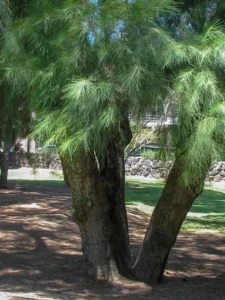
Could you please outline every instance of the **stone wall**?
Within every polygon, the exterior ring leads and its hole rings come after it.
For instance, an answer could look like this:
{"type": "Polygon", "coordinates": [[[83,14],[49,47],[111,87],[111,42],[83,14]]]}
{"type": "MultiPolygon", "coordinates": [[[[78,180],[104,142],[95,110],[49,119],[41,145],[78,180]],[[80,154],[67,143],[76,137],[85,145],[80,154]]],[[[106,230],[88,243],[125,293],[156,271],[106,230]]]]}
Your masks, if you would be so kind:
{"type": "Polygon", "coordinates": [[[208,178],[210,181],[221,182],[219,181],[224,181],[225,184],[225,162],[217,162],[219,163],[215,163],[212,167],[208,173],[208,178]]]}
{"type": "Polygon", "coordinates": [[[14,169],[22,167],[41,168],[47,169],[60,170],[62,169],[60,160],[57,154],[53,152],[48,152],[44,153],[10,153],[10,163],[9,165],[11,169],[14,169]]]}
{"type": "MultiPolygon", "coordinates": [[[[130,157],[126,159],[125,172],[127,177],[128,176],[141,176],[148,177],[156,179],[166,179],[172,166],[173,162],[169,161],[165,162],[161,161],[146,159],[139,157],[130,157]]],[[[225,162],[219,162],[214,164],[210,170],[207,175],[206,180],[218,182],[223,181],[225,182],[225,162]]]]}
{"type": "MultiPolygon", "coordinates": [[[[130,157],[125,160],[125,170],[126,176],[140,176],[144,177],[157,179],[161,180],[166,179],[172,166],[173,162],[169,161],[164,162],[162,161],[152,160],[139,157],[130,157]]],[[[53,152],[48,152],[44,153],[29,153],[31,154],[23,153],[10,153],[10,168],[30,167],[35,168],[40,168],[58,170],[62,169],[60,160],[57,154],[53,152]]],[[[206,179],[217,182],[224,181],[225,183],[225,162],[219,162],[214,164],[210,170],[206,179]]]]}
{"type": "Polygon", "coordinates": [[[153,178],[158,179],[164,179],[167,177],[170,170],[172,166],[172,161],[166,161],[166,162],[154,160],[146,159],[139,157],[130,157],[126,159],[125,163],[125,172],[126,176],[141,176],[153,178]]]}

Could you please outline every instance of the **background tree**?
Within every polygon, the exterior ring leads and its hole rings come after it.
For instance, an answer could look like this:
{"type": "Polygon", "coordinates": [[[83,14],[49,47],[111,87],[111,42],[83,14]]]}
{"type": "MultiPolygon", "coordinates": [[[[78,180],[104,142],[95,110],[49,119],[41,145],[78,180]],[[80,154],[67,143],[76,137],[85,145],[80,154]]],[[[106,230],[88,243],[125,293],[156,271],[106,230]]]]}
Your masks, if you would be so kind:
{"type": "MultiPolygon", "coordinates": [[[[18,136],[23,137],[27,136],[30,132],[32,119],[27,98],[21,89],[21,88],[12,83],[3,76],[3,68],[7,62],[2,55],[1,59],[0,70],[0,105],[1,109],[0,114],[1,122],[0,133],[1,131],[0,140],[3,144],[3,151],[1,154],[0,165],[1,165],[0,188],[7,188],[9,157],[10,150],[15,141],[18,136]]],[[[14,20],[20,16],[25,11],[26,5],[26,1],[18,3],[4,0],[0,0],[0,38],[2,42],[6,34],[10,41],[12,38],[8,31],[14,20]]]]}

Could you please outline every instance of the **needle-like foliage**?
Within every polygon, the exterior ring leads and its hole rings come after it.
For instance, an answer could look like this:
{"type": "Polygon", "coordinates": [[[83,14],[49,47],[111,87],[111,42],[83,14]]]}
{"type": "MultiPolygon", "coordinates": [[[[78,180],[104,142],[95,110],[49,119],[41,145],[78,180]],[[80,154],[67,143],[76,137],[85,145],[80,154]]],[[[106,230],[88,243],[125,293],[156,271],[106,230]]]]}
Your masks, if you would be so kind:
{"type": "Polygon", "coordinates": [[[39,0],[32,2],[27,18],[12,31],[6,35],[1,60],[7,66],[4,70],[4,75],[14,88],[26,89],[31,97],[33,108],[37,114],[37,125],[35,134],[46,143],[57,144],[60,153],[78,154],[82,152],[95,151],[96,155],[104,154],[109,141],[115,137],[121,145],[125,145],[124,122],[129,113],[138,123],[146,111],[150,111],[155,104],[161,107],[170,87],[172,102],[176,102],[178,110],[178,126],[175,127],[173,139],[178,155],[182,155],[185,172],[185,180],[189,182],[195,172],[203,172],[204,168],[221,156],[224,142],[223,104],[224,98],[223,81],[224,71],[224,34],[222,25],[218,23],[208,26],[200,35],[192,31],[181,41],[172,40],[156,23],[161,15],[171,14],[176,11],[172,1],[87,1],[83,3],[76,1],[55,2],[39,0]]]}
{"type": "Polygon", "coordinates": [[[158,102],[162,101],[166,91],[163,73],[163,63],[162,54],[170,40],[155,22],[161,15],[170,14],[176,11],[173,1],[169,0],[153,1],[88,1],[84,3],[79,1],[65,1],[61,3],[40,0],[32,2],[27,18],[5,37],[5,44],[2,56],[2,61],[8,64],[4,71],[5,77],[13,86],[21,88],[28,87],[34,110],[36,111],[38,124],[35,133],[48,143],[57,144],[60,153],[77,153],[91,150],[103,155],[105,146],[111,138],[117,136],[119,144],[123,144],[125,139],[123,130],[124,122],[130,112],[138,120],[149,109],[158,102]]]}
{"type": "Polygon", "coordinates": [[[10,25],[12,20],[11,17],[11,12],[9,8],[9,4],[8,0],[0,0],[0,35],[5,32],[10,25]]]}
{"type": "Polygon", "coordinates": [[[225,133],[224,94],[224,56],[225,46],[224,42],[225,36],[224,30],[220,24],[214,24],[207,27],[201,35],[193,35],[192,42],[179,42],[178,45],[174,44],[174,51],[167,51],[167,60],[166,65],[176,69],[178,74],[175,79],[173,85],[178,108],[178,125],[174,139],[178,155],[182,155],[183,158],[184,170],[183,178],[187,184],[194,183],[198,178],[198,174],[204,174],[205,172],[214,161],[224,159],[225,133]]]}

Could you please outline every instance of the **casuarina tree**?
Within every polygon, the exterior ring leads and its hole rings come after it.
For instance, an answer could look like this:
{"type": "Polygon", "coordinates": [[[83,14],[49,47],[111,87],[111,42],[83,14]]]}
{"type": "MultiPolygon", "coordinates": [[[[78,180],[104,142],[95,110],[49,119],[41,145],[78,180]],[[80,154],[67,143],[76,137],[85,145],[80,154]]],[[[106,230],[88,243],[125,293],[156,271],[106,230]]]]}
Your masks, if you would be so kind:
{"type": "Polygon", "coordinates": [[[223,31],[215,26],[207,28],[199,36],[192,32],[192,45],[185,39],[178,41],[179,31],[175,32],[175,39],[171,37],[161,28],[176,10],[172,1],[65,1],[61,2],[43,1],[33,1],[29,9],[28,17],[11,32],[13,39],[6,35],[3,57],[8,63],[3,75],[12,83],[18,86],[27,86],[37,120],[35,135],[47,143],[56,144],[61,158],[65,180],[72,192],[72,202],[74,218],[80,229],[84,255],[92,264],[97,278],[111,279],[116,278],[121,274],[147,282],[157,282],[161,279],[169,253],[176,239],[183,221],[195,198],[201,193],[206,173],[214,159],[218,157],[223,145],[223,120],[218,127],[218,116],[223,113],[222,75],[223,69],[223,31]],[[130,142],[131,134],[128,117],[130,113],[138,123],[144,113],[156,105],[162,106],[163,100],[169,94],[178,107],[178,122],[173,137],[176,148],[176,159],[163,192],[155,209],[136,263],[132,268],[130,252],[127,219],[124,196],[124,147],[130,142]],[[210,123],[210,131],[206,126],[210,123]]]}

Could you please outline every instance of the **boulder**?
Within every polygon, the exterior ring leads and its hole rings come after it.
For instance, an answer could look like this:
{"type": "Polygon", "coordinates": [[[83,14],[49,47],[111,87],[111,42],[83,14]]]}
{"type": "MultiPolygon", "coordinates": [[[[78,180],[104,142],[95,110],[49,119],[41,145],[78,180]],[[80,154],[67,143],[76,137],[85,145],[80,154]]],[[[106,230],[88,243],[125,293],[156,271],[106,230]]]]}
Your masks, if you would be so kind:
{"type": "Polygon", "coordinates": [[[160,174],[159,174],[158,170],[154,169],[152,169],[151,174],[152,177],[156,178],[160,178],[160,174]]]}
{"type": "Polygon", "coordinates": [[[166,173],[168,172],[161,172],[160,175],[161,178],[166,178],[168,174],[166,173]]]}
{"type": "Polygon", "coordinates": [[[133,176],[137,174],[137,170],[135,169],[133,170],[132,170],[130,174],[133,176]]]}
{"type": "Polygon", "coordinates": [[[158,169],[158,161],[157,160],[153,160],[152,163],[152,169],[158,169]]]}
{"type": "Polygon", "coordinates": [[[134,157],[132,161],[132,163],[133,165],[138,164],[141,158],[135,157],[134,157]]]}
{"type": "Polygon", "coordinates": [[[131,167],[132,172],[134,170],[135,170],[139,172],[141,170],[141,166],[137,164],[132,166],[131,167]]]}
{"type": "Polygon", "coordinates": [[[128,158],[125,160],[125,164],[129,166],[133,165],[132,164],[132,158],[128,158]]]}
{"type": "Polygon", "coordinates": [[[161,161],[158,162],[158,167],[161,168],[163,168],[165,166],[165,162],[161,161]]]}
{"type": "Polygon", "coordinates": [[[215,175],[214,181],[216,182],[220,182],[222,179],[223,178],[219,175],[217,175],[216,177],[215,175]]]}
{"type": "Polygon", "coordinates": [[[150,174],[150,172],[146,170],[142,172],[142,175],[146,177],[150,174]]]}
{"type": "Polygon", "coordinates": [[[129,165],[125,165],[125,172],[129,172],[131,168],[130,167],[129,165]]]}
{"type": "Polygon", "coordinates": [[[151,166],[152,164],[151,160],[147,159],[145,160],[144,160],[143,164],[146,166],[151,166]]]}
{"type": "Polygon", "coordinates": [[[214,168],[213,170],[208,173],[210,178],[211,175],[212,176],[214,176],[218,174],[218,170],[214,168]]]}

